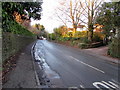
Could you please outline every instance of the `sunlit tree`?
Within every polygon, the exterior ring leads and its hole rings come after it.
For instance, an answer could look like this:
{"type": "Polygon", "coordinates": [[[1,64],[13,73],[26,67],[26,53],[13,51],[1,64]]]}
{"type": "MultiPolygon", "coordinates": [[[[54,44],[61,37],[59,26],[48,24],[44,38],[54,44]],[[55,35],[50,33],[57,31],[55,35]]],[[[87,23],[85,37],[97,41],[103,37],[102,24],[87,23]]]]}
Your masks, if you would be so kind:
{"type": "Polygon", "coordinates": [[[56,13],[57,17],[63,22],[65,26],[72,25],[74,29],[74,32],[76,32],[77,26],[80,22],[80,21],[84,22],[80,19],[82,13],[80,13],[84,11],[85,10],[81,10],[80,1],[78,0],[73,0],[75,1],[69,0],[65,0],[61,2],[60,3],[60,7],[57,8],[56,13]]]}
{"type": "Polygon", "coordinates": [[[66,1],[61,1],[60,6],[57,10],[58,10],[57,16],[59,17],[62,22],[63,22],[67,25],[69,23],[71,23],[73,27],[75,32],[76,32],[76,31],[78,24],[86,24],[88,31],[88,40],[91,41],[92,41],[93,35],[93,31],[94,27],[95,19],[99,11],[98,11],[100,4],[101,6],[102,0],[98,1],[100,0],[64,0],[66,1]]]}

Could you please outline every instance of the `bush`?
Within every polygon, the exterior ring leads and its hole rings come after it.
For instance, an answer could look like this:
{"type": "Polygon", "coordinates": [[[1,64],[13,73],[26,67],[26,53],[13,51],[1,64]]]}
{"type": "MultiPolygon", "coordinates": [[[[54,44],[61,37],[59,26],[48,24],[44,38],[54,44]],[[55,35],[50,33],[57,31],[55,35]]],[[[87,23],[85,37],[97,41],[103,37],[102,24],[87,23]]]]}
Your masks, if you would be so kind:
{"type": "Polygon", "coordinates": [[[88,48],[89,45],[85,43],[79,43],[78,46],[79,48],[84,49],[88,48]]]}
{"type": "Polygon", "coordinates": [[[64,37],[59,37],[58,40],[61,41],[65,41],[64,37]]]}
{"type": "Polygon", "coordinates": [[[102,41],[100,37],[98,35],[94,35],[93,37],[93,41],[96,42],[102,41]]]}
{"type": "Polygon", "coordinates": [[[6,32],[8,33],[4,32],[2,34],[2,43],[3,41],[2,46],[3,44],[2,49],[2,54],[3,52],[2,56],[2,60],[5,60],[16,53],[24,47],[26,46],[35,40],[35,37],[33,36],[27,36],[27,37],[23,35],[19,35],[10,33],[6,32]]]}
{"type": "Polygon", "coordinates": [[[76,31],[75,36],[76,37],[85,37],[87,35],[87,31],[76,31]]]}
{"type": "Polygon", "coordinates": [[[79,40],[81,38],[76,37],[72,37],[72,40],[79,40]]]}
{"type": "Polygon", "coordinates": [[[71,37],[64,37],[64,40],[67,41],[71,39],[71,37]]]}
{"type": "Polygon", "coordinates": [[[19,24],[15,21],[14,20],[10,20],[8,24],[8,27],[5,27],[9,30],[6,31],[5,28],[3,28],[3,32],[11,32],[11,33],[23,35],[28,36],[34,36],[34,34],[33,33],[29,31],[25,28],[19,24]]]}
{"type": "Polygon", "coordinates": [[[90,43],[90,42],[87,37],[81,37],[80,40],[80,42],[84,43],[88,44],[86,43],[90,43]]]}
{"type": "Polygon", "coordinates": [[[49,39],[52,40],[56,40],[55,34],[53,33],[51,34],[49,34],[49,39]]]}
{"type": "Polygon", "coordinates": [[[93,41],[96,42],[102,41],[104,37],[104,34],[103,34],[99,32],[94,32],[93,37],[93,41]]]}
{"type": "Polygon", "coordinates": [[[114,38],[110,44],[109,45],[108,54],[112,56],[113,57],[115,57],[120,58],[120,39],[114,38]]]}
{"type": "Polygon", "coordinates": [[[78,44],[78,41],[71,41],[71,45],[73,46],[78,44]]]}

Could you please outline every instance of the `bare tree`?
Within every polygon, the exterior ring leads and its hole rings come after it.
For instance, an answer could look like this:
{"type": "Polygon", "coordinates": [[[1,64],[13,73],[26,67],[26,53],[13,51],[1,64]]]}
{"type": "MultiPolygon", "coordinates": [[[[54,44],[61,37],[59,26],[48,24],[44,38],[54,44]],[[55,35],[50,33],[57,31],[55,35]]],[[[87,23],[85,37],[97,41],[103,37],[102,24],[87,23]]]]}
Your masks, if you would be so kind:
{"type": "Polygon", "coordinates": [[[75,32],[76,32],[77,27],[80,22],[78,21],[82,21],[83,22],[80,18],[82,14],[83,10],[84,11],[81,7],[79,2],[81,1],[79,0],[73,0],[75,1],[70,0],[66,0],[60,3],[60,7],[57,8],[58,13],[57,11],[56,14],[58,17],[65,25],[66,27],[69,23],[70,24],[72,25],[75,32]]]}
{"type": "MultiPolygon", "coordinates": [[[[88,22],[88,25],[87,23],[88,29],[88,40],[91,41],[92,41],[93,35],[94,24],[96,24],[94,22],[96,17],[98,13],[99,6],[101,5],[102,1],[96,0],[85,0],[85,5],[84,6],[87,7],[86,11],[85,11],[87,15],[88,20],[87,18],[88,22]]],[[[82,5],[83,10],[84,8],[82,5]]]]}
{"type": "Polygon", "coordinates": [[[57,13],[57,15],[62,22],[67,25],[69,23],[71,23],[73,27],[75,32],[76,32],[76,31],[78,24],[85,23],[83,24],[87,25],[88,33],[88,40],[91,41],[92,41],[93,36],[94,22],[98,12],[98,9],[102,2],[102,0],[101,1],[97,0],[66,0],[60,3],[61,4],[59,8],[57,8],[57,11],[59,11],[59,13],[57,13]]]}

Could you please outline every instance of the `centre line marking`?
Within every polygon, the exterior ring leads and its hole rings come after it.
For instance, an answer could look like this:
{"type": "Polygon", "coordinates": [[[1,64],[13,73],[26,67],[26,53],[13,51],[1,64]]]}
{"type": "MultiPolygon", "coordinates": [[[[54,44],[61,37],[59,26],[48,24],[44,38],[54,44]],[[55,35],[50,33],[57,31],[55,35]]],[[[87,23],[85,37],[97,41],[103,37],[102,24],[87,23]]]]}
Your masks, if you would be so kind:
{"type": "Polygon", "coordinates": [[[83,62],[71,56],[70,57],[79,62],[83,64],[96,70],[100,72],[105,73],[105,72],[95,67],[83,62]]]}

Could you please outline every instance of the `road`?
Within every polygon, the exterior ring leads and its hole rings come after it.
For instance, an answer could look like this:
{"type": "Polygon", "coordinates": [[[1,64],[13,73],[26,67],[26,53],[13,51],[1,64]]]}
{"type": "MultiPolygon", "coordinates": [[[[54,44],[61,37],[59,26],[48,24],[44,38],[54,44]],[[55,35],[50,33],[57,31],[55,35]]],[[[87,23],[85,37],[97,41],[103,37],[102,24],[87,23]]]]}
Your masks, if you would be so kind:
{"type": "Polygon", "coordinates": [[[118,88],[119,83],[118,78],[118,72],[120,69],[120,68],[118,65],[109,63],[109,62],[105,60],[95,56],[96,55],[91,55],[87,53],[82,51],[82,50],[70,47],[69,47],[62,45],[50,42],[46,40],[38,40],[36,44],[37,52],[40,48],[43,51],[44,55],[45,61],[51,69],[59,75],[62,82],[65,88],[66,87],[72,87],[89,88],[101,88],[118,89],[119,87],[118,88]]]}

